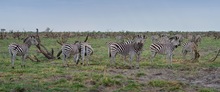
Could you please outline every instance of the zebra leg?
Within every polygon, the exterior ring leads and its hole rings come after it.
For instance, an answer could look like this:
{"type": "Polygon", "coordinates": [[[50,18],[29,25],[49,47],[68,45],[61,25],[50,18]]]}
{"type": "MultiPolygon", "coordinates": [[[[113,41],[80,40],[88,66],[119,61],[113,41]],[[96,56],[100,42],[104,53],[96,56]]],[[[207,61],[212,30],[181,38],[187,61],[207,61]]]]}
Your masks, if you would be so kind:
{"type": "Polygon", "coordinates": [[[135,54],[131,54],[130,56],[130,60],[129,64],[130,62],[130,67],[134,67],[132,66],[132,62],[134,55],[135,54]]]}
{"type": "Polygon", "coordinates": [[[25,62],[25,59],[26,55],[24,55],[23,54],[22,59],[21,67],[25,67],[25,63],[24,65],[25,62]]]}
{"type": "Polygon", "coordinates": [[[82,60],[83,66],[84,64],[85,58],[85,54],[83,53],[81,53],[82,60]]]}
{"type": "Polygon", "coordinates": [[[74,55],[74,60],[76,63],[77,65],[79,61],[79,54],[75,54],[77,55],[74,55]]]}
{"type": "Polygon", "coordinates": [[[151,65],[153,61],[153,60],[157,53],[156,52],[152,52],[151,59],[151,65]]]}
{"type": "Polygon", "coordinates": [[[187,51],[185,50],[182,51],[183,57],[183,59],[186,60],[186,57],[187,51]]]}
{"type": "Polygon", "coordinates": [[[114,64],[115,66],[115,60],[116,54],[109,53],[111,54],[110,57],[111,55],[110,60],[111,65],[114,64]]]}
{"type": "Polygon", "coordinates": [[[169,66],[172,66],[172,54],[168,54],[167,57],[168,60],[167,60],[169,64],[169,66]]]}
{"type": "Polygon", "coordinates": [[[62,62],[63,60],[63,65],[64,67],[69,65],[66,64],[66,59],[67,57],[64,53],[63,55],[63,59],[62,62]]]}
{"type": "Polygon", "coordinates": [[[195,51],[191,51],[190,55],[191,53],[191,61],[194,61],[196,57],[196,52],[195,51]]]}
{"type": "Polygon", "coordinates": [[[17,54],[12,54],[11,52],[11,62],[13,70],[14,68],[14,62],[16,55],[17,54]]]}

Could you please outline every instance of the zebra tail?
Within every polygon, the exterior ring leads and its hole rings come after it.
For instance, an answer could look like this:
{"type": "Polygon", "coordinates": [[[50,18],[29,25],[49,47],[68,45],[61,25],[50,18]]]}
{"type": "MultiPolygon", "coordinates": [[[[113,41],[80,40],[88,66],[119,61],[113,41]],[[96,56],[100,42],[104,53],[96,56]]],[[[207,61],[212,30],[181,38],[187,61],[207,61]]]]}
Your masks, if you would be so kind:
{"type": "Polygon", "coordinates": [[[85,43],[88,39],[88,35],[87,35],[85,40],[84,41],[85,43]]]}
{"type": "Polygon", "coordinates": [[[62,52],[62,50],[60,50],[57,55],[57,58],[60,59],[61,59],[60,56],[62,52]]]}

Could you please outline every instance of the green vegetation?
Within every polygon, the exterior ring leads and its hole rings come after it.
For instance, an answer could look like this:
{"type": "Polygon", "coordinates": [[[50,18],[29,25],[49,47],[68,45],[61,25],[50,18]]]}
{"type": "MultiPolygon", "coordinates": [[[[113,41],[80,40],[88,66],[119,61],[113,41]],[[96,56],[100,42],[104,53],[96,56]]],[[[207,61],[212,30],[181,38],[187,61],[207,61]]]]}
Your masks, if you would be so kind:
{"type": "MultiPolygon", "coordinates": [[[[92,92],[98,92],[96,91],[107,92],[111,91],[118,92],[131,92],[148,91],[146,90],[155,91],[167,91],[180,92],[185,91],[214,92],[218,89],[214,88],[210,88],[181,81],[176,81],[177,77],[182,73],[188,74],[187,77],[192,74],[196,74],[204,68],[211,69],[215,69],[220,67],[220,57],[214,62],[207,62],[210,58],[214,57],[216,51],[220,46],[220,41],[212,39],[207,37],[203,38],[202,42],[199,46],[199,50],[201,54],[200,62],[187,62],[182,60],[181,53],[181,46],[175,50],[175,54],[173,58],[173,67],[168,69],[165,56],[157,55],[152,64],[151,64],[149,59],[150,55],[149,47],[151,42],[149,36],[145,44],[140,64],[140,69],[128,69],[124,62],[122,57],[119,54],[116,59],[116,65],[110,65],[109,59],[107,51],[107,47],[106,42],[113,41],[117,41],[113,38],[103,38],[99,39],[89,38],[88,42],[93,46],[95,52],[91,57],[89,66],[76,65],[70,57],[69,61],[70,67],[62,67],[62,59],[58,59],[50,60],[46,59],[41,53],[37,53],[37,49],[34,45],[30,49],[30,55],[35,55],[39,58],[41,62],[33,62],[27,58],[25,68],[21,68],[21,57],[16,57],[15,64],[15,69],[11,68],[10,58],[8,52],[7,47],[10,43],[14,42],[18,43],[22,43],[22,40],[15,40],[11,38],[2,40],[0,40],[0,91],[6,92],[11,91],[15,92],[19,91],[36,92],[43,92],[47,91],[52,92],[60,92],[64,91],[71,92],[75,91],[92,92]],[[167,75],[172,75],[173,77],[169,78],[171,77],[167,75]],[[163,79],[165,78],[170,79],[172,80],[163,79]],[[161,76],[163,77],[156,77],[161,76]]],[[[56,41],[58,38],[54,39],[50,38],[41,38],[41,43],[49,49],[54,48],[55,54],[59,51],[61,47],[56,41]]],[[[81,37],[79,38],[69,38],[67,43],[72,43],[77,40],[83,41],[86,37],[81,37]]]]}

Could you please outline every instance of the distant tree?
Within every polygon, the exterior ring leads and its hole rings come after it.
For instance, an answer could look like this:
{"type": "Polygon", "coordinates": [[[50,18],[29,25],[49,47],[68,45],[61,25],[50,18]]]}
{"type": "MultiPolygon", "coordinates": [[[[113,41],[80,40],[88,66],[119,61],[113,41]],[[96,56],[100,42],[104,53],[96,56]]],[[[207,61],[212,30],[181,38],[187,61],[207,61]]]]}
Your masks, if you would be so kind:
{"type": "Polygon", "coordinates": [[[51,30],[48,26],[45,30],[45,32],[49,32],[51,30]]]}

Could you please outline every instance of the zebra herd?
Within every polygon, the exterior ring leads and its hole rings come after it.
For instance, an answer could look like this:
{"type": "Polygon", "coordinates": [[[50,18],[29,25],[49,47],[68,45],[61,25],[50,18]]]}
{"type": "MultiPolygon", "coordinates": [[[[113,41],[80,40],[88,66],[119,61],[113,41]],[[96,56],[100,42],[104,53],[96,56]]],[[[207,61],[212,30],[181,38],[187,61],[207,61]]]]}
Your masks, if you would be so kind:
{"type": "MultiPolygon", "coordinates": [[[[199,35],[195,36],[193,35],[191,39],[183,44],[183,38],[181,35],[175,35],[170,37],[166,36],[160,37],[156,37],[152,36],[151,38],[152,40],[152,44],[150,45],[151,57],[151,62],[153,62],[154,57],[158,54],[166,55],[170,65],[172,66],[172,58],[174,49],[181,45],[181,42],[183,47],[182,50],[183,57],[185,60],[185,57],[188,52],[192,53],[193,59],[200,56],[199,55],[197,48],[198,48],[198,43],[201,42],[201,36],[199,35]]],[[[107,47],[108,45],[108,52],[111,64],[115,64],[115,58],[118,53],[124,57],[124,61],[126,60],[126,56],[130,56],[129,64],[132,68],[132,61],[135,55],[136,57],[136,68],[139,68],[140,56],[143,50],[144,45],[144,41],[145,43],[147,37],[144,36],[146,35],[135,35],[132,40],[128,40],[123,42],[108,42],[107,47]]],[[[59,57],[62,53],[63,59],[62,57],[63,65],[64,66],[68,66],[68,62],[66,60],[68,57],[73,56],[73,60],[78,64],[81,57],[83,65],[85,60],[86,61],[88,66],[89,62],[89,58],[93,53],[94,51],[91,45],[87,42],[88,36],[87,36],[84,42],[76,41],[75,43],[71,44],[63,44],[59,52],[58,51],[57,57],[59,57]]],[[[23,44],[19,44],[13,43],[8,46],[9,54],[10,52],[12,68],[14,68],[14,60],[16,56],[22,56],[22,67],[25,67],[25,59],[28,55],[28,51],[31,45],[38,45],[38,42],[35,36],[28,36],[28,37],[24,39],[23,44]]]]}

